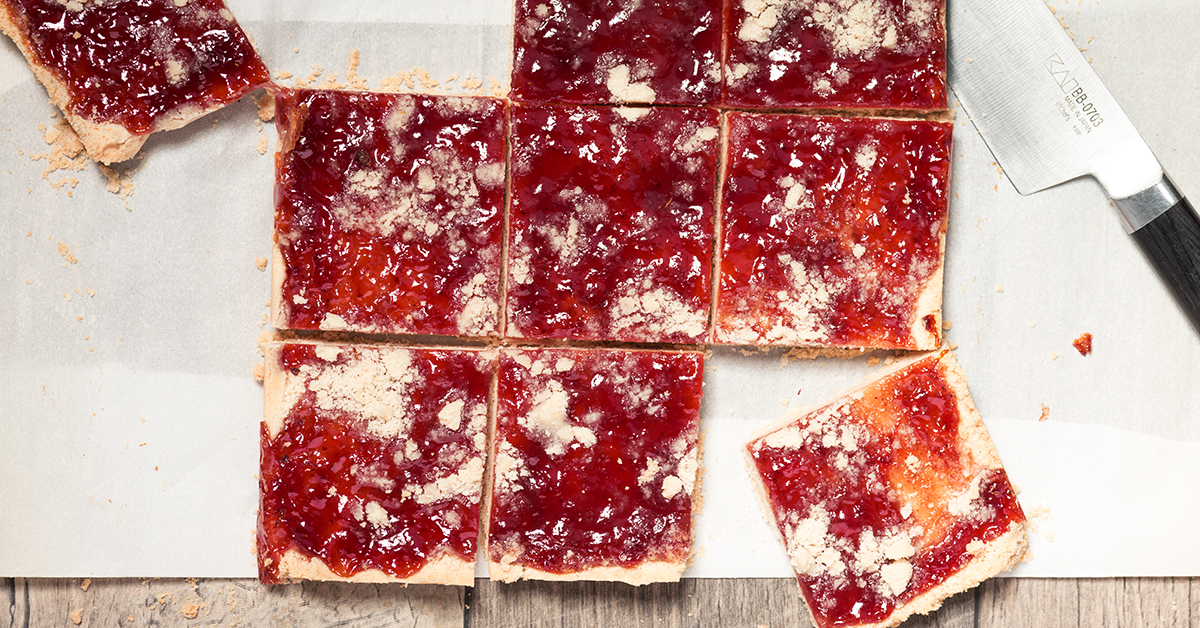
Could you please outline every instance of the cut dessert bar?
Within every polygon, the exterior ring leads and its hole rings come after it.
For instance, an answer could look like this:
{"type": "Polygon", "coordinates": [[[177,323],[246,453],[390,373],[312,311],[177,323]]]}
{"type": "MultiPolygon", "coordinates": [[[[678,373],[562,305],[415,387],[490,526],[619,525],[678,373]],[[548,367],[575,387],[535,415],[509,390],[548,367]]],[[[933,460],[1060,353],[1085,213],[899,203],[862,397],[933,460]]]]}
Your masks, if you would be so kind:
{"type": "Polygon", "coordinates": [[[702,342],[707,339],[718,128],[717,111],[706,108],[622,108],[542,105],[513,107],[512,189],[507,299],[507,334],[512,337],[683,343],[702,342]]]}
{"type": "Polygon", "coordinates": [[[91,157],[106,164],[133,158],[151,132],[177,128],[270,82],[269,72],[222,0],[0,0],[0,29],[16,42],[53,102],[63,111],[91,157]]]}
{"type": "Polygon", "coordinates": [[[938,110],[946,109],[945,0],[728,0],[730,13],[726,28],[728,46],[725,70],[725,104],[738,107],[778,107],[938,110]]]}
{"type": "Polygon", "coordinates": [[[277,99],[277,121],[282,138],[277,163],[276,246],[272,319],[277,328],[484,337],[498,333],[502,217],[505,180],[505,102],[491,98],[297,90],[282,90],[277,99]]]}
{"type": "Polygon", "coordinates": [[[723,186],[720,273],[715,318],[715,338],[718,343],[842,348],[935,349],[940,343],[940,312],[952,124],[930,121],[735,113],[729,115],[729,140],[723,186]]]}
{"type": "Polygon", "coordinates": [[[460,349],[421,349],[290,342],[268,345],[265,384],[265,418],[262,426],[258,555],[260,579],[267,584],[299,579],[472,584],[477,550],[491,383],[495,367],[495,352],[460,349]]]}
{"type": "Polygon", "coordinates": [[[697,105],[718,103],[721,85],[722,0],[690,0],[684,3],[667,0],[516,0],[512,97],[519,101],[588,104],[648,103],[697,105]]]}
{"type": "Polygon", "coordinates": [[[614,580],[634,584],[678,580],[689,556],[698,462],[698,425],[703,363],[700,353],[556,349],[501,351],[494,469],[492,479],[488,548],[490,578],[511,581],[521,578],[551,580],[614,580]]]}
{"type": "Polygon", "coordinates": [[[776,428],[747,445],[752,476],[759,484],[769,519],[775,521],[816,626],[895,626],[914,613],[927,613],[937,608],[943,600],[1015,565],[1027,552],[1025,517],[967,390],[966,383],[952,354],[944,350],[920,357],[851,394],[776,428]]]}

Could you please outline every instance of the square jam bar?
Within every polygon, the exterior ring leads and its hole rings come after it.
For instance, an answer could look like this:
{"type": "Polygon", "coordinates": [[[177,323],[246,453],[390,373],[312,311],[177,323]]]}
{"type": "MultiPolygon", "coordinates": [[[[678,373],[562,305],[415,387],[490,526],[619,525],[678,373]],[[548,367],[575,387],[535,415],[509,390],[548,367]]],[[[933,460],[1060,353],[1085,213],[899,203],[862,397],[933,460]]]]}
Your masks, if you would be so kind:
{"type": "Polygon", "coordinates": [[[267,584],[299,579],[434,583],[471,585],[476,558],[489,409],[489,393],[495,368],[495,352],[458,349],[422,349],[288,342],[268,346],[265,385],[265,416],[262,426],[258,555],[260,579],[267,584]]]}
{"type": "Polygon", "coordinates": [[[691,550],[691,528],[698,463],[698,423],[704,360],[699,353],[561,349],[557,350],[503,350],[501,356],[488,548],[490,578],[511,581],[521,578],[549,580],[614,580],[635,584],[678,580],[691,550]]]}
{"type": "Polygon", "coordinates": [[[500,257],[505,178],[505,103],[490,98],[289,90],[278,95],[277,120],[282,139],[277,162],[276,256],[274,266],[273,318],[276,328],[485,337],[498,333],[500,257]]]}
{"type": "Polygon", "coordinates": [[[722,0],[690,0],[684,3],[667,0],[516,0],[512,97],[519,101],[588,104],[648,103],[697,105],[718,103],[721,88],[722,0]]]}
{"type": "Polygon", "coordinates": [[[728,45],[725,72],[725,104],[737,107],[861,108],[878,109],[944,110],[947,106],[946,67],[945,0],[728,0],[730,13],[726,28],[728,45]]]}
{"type": "Polygon", "coordinates": [[[927,121],[736,113],[729,116],[729,141],[723,188],[720,275],[715,320],[715,339],[719,343],[844,348],[934,349],[940,344],[940,312],[952,124],[927,121]]]}
{"type": "Polygon", "coordinates": [[[513,105],[512,190],[507,298],[507,334],[513,337],[684,343],[703,342],[707,338],[718,128],[716,110],[704,108],[631,108],[513,105]]]}
{"type": "Polygon", "coordinates": [[[222,0],[68,0],[0,0],[0,29],[15,41],[53,101],[64,113],[92,158],[107,164],[132,159],[152,131],[175,129],[270,82],[269,72],[222,0]]]}
{"type": "Polygon", "coordinates": [[[964,378],[953,356],[946,350],[918,358],[857,391],[819,409],[790,420],[747,445],[752,476],[759,484],[768,516],[777,526],[816,626],[895,626],[914,613],[929,613],[946,599],[1022,561],[1027,549],[1025,517],[984,426],[968,394],[964,378]]]}

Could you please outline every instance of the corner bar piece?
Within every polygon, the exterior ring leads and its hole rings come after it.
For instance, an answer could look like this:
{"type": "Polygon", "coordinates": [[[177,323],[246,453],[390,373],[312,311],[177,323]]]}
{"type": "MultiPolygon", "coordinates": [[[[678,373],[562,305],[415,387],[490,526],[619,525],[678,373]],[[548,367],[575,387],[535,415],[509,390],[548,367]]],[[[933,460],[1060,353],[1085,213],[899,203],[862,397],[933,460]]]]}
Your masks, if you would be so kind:
{"type": "Polygon", "coordinates": [[[273,270],[272,320],[277,328],[403,334],[432,334],[478,338],[498,335],[500,258],[505,179],[505,101],[493,98],[299,90],[284,90],[276,99],[282,149],[277,157],[276,246],[273,270]]]}
{"type": "Polygon", "coordinates": [[[734,113],[728,116],[729,138],[722,197],[720,271],[715,317],[715,342],[726,344],[788,346],[845,349],[868,348],[930,350],[940,345],[942,275],[947,212],[952,124],[919,120],[734,113]]]}
{"type": "Polygon", "coordinates": [[[62,110],[92,159],[108,164],[132,159],[152,132],[178,128],[269,83],[270,73],[222,0],[0,0],[0,28],[15,42],[54,103],[62,110]]]}
{"type": "Polygon", "coordinates": [[[292,342],[269,345],[267,354],[265,416],[262,426],[258,555],[260,580],[270,584],[300,579],[471,585],[476,560],[489,409],[489,395],[495,364],[495,351],[452,349],[421,349],[292,342]]]}
{"type": "Polygon", "coordinates": [[[759,488],[769,520],[775,521],[816,627],[842,626],[891,627],[915,613],[928,613],[939,607],[943,600],[1009,568],[1024,558],[1027,548],[1026,520],[985,428],[969,396],[962,373],[952,355],[946,350],[918,357],[859,390],[810,413],[788,420],[747,445],[751,474],[759,488]]]}
{"type": "Polygon", "coordinates": [[[678,580],[690,555],[699,457],[698,424],[703,365],[700,353],[635,351],[550,349],[546,350],[502,350],[488,540],[489,571],[492,579],[610,580],[636,584],[678,580]]]}

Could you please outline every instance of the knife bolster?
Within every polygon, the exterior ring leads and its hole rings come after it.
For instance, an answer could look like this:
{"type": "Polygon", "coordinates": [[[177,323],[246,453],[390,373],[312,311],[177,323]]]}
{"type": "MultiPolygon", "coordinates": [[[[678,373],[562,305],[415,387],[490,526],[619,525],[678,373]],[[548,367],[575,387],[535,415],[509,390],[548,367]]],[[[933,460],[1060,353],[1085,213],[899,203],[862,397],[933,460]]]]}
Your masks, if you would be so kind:
{"type": "Polygon", "coordinates": [[[1151,222],[1181,201],[1183,197],[1171,182],[1168,177],[1164,174],[1157,183],[1142,191],[1125,198],[1113,199],[1120,212],[1123,225],[1128,233],[1132,234],[1151,222]]]}

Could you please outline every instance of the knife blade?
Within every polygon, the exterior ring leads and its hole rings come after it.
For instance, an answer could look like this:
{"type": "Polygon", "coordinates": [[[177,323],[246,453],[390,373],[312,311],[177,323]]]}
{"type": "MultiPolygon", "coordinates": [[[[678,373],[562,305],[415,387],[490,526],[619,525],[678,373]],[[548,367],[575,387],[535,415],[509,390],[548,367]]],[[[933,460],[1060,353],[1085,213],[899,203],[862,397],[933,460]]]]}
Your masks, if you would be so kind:
{"type": "Polygon", "coordinates": [[[1196,331],[1200,333],[1200,221],[1191,205],[1174,186],[1143,139],[1053,14],[1041,0],[947,0],[949,85],[1016,190],[1024,196],[1085,175],[1096,179],[1117,207],[1123,224],[1162,278],[1196,331]]]}

